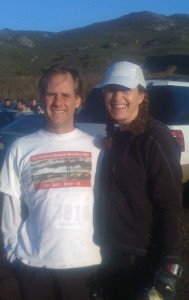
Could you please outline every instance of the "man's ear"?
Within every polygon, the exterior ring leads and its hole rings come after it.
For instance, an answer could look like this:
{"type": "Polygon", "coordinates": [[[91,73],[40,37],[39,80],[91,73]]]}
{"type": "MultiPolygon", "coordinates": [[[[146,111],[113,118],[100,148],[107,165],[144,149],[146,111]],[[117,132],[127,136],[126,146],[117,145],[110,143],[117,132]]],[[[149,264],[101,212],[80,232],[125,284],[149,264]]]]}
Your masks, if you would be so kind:
{"type": "Polygon", "coordinates": [[[81,97],[79,96],[77,96],[76,103],[75,108],[76,106],[76,109],[80,107],[81,103],[81,97]]]}

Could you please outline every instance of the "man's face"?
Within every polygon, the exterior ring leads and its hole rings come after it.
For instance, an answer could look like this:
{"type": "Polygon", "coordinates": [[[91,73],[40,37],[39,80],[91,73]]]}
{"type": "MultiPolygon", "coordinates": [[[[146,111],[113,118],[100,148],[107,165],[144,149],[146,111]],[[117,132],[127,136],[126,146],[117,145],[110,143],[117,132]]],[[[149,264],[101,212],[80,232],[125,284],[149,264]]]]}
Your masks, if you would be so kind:
{"type": "Polygon", "coordinates": [[[20,111],[24,111],[25,109],[25,105],[23,103],[19,102],[18,101],[17,106],[18,110],[20,111]]]}
{"type": "Polygon", "coordinates": [[[8,107],[10,107],[10,101],[8,100],[5,101],[5,106],[8,107]]]}
{"type": "Polygon", "coordinates": [[[48,81],[47,88],[42,99],[46,116],[46,123],[47,129],[51,132],[57,133],[59,134],[64,133],[68,133],[74,129],[74,115],[75,109],[79,107],[81,101],[80,97],[75,95],[74,82],[72,76],[68,73],[66,74],[55,74],[50,77],[48,81]]]}
{"type": "Polygon", "coordinates": [[[31,102],[32,107],[33,106],[36,106],[37,104],[37,102],[34,98],[31,102]]]}
{"type": "Polygon", "coordinates": [[[127,88],[122,86],[116,85],[111,85],[106,87],[105,90],[105,99],[106,107],[108,111],[112,118],[118,122],[121,128],[121,125],[127,125],[136,118],[138,114],[139,106],[142,102],[144,98],[144,93],[139,92],[138,88],[130,89],[127,88]]]}

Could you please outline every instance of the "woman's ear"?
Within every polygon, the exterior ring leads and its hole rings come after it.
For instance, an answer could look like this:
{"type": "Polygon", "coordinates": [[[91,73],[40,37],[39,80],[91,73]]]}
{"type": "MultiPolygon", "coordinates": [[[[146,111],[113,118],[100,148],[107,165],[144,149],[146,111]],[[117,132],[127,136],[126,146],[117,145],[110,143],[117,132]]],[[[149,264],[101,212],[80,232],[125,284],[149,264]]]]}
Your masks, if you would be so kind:
{"type": "Polygon", "coordinates": [[[145,93],[144,92],[140,92],[139,95],[138,102],[140,105],[143,101],[145,97],[145,93]]]}

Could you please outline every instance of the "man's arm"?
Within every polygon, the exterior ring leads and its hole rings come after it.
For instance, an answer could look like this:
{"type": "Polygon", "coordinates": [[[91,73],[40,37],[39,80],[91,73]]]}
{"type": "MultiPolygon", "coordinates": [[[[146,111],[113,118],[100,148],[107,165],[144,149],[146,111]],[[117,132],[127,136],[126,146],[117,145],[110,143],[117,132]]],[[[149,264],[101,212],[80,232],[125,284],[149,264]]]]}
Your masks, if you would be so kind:
{"type": "Polygon", "coordinates": [[[21,211],[21,203],[20,199],[15,198],[6,194],[3,195],[2,216],[2,222],[1,227],[3,235],[4,244],[4,248],[7,255],[7,259],[11,261],[12,263],[15,259],[15,250],[17,246],[18,236],[20,228],[22,222],[21,211]]]}

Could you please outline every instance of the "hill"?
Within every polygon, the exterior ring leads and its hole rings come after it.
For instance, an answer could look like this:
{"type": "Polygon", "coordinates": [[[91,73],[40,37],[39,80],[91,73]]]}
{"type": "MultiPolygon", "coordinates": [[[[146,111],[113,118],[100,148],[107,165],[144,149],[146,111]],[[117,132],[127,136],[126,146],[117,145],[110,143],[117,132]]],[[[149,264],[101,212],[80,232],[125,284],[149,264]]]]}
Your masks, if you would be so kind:
{"type": "Polygon", "coordinates": [[[87,81],[85,84],[85,90],[100,79],[107,66],[116,61],[123,60],[129,60],[138,63],[142,65],[147,76],[151,76],[151,73],[162,72],[171,66],[176,66],[170,70],[176,70],[176,74],[188,75],[189,71],[189,15],[176,15],[166,16],[149,12],[134,13],[109,21],[93,24],[89,26],[68,31],[63,31],[58,33],[34,31],[14,31],[10,29],[4,29],[0,31],[0,94],[3,98],[7,97],[14,98],[22,96],[28,98],[37,96],[37,83],[43,69],[55,63],[62,63],[77,66],[87,81]]]}

